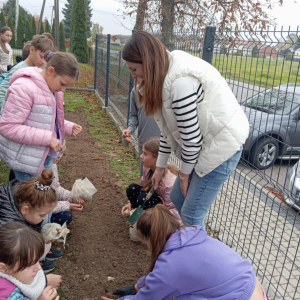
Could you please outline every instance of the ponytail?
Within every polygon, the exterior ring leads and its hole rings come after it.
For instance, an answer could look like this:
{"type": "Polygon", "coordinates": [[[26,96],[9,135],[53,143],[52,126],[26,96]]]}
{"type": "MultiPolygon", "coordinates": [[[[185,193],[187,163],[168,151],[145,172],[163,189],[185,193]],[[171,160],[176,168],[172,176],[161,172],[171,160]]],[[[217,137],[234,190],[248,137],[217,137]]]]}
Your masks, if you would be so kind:
{"type": "Polygon", "coordinates": [[[24,181],[15,185],[14,194],[14,199],[16,204],[19,208],[24,205],[28,205],[31,209],[40,208],[44,207],[48,205],[52,205],[57,202],[57,198],[55,190],[51,186],[53,178],[53,172],[49,169],[44,169],[40,175],[36,178],[32,178],[26,181],[24,181]]]}
{"type": "Polygon", "coordinates": [[[46,68],[47,70],[50,66],[54,68],[56,74],[61,76],[63,75],[68,76],[77,80],[78,80],[79,76],[79,67],[77,59],[72,53],[60,52],[50,52],[46,55],[45,60],[47,61],[46,68]]]}
{"type": "Polygon", "coordinates": [[[146,210],[137,221],[137,229],[140,233],[145,239],[150,240],[151,250],[151,262],[150,266],[148,270],[148,274],[153,271],[156,261],[161,253],[164,251],[165,245],[166,243],[173,233],[181,227],[179,223],[174,217],[167,207],[161,204],[158,204],[153,208],[146,210]]]}

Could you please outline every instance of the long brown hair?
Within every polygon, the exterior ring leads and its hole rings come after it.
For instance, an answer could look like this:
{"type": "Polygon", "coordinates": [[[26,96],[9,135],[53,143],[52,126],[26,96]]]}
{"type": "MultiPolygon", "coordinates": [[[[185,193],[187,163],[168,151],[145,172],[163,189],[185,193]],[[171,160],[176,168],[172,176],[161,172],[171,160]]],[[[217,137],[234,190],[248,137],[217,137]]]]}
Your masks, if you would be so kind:
{"type": "MultiPolygon", "coordinates": [[[[1,37],[0,39],[0,44],[3,51],[7,54],[9,54],[9,50],[6,48],[5,44],[2,39],[1,37]]],[[[4,34],[7,30],[8,31],[12,32],[11,28],[7,26],[5,26],[1,28],[0,33],[0,34],[4,34]]]]}
{"type": "Polygon", "coordinates": [[[20,222],[11,222],[4,225],[0,227],[0,262],[5,264],[9,270],[13,269],[17,264],[18,266],[16,272],[22,271],[26,268],[35,264],[42,256],[44,252],[44,247],[45,243],[43,237],[37,232],[24,224],[20,222]]]}
{"type": "Polygon", "coordinates": [[[132,36],[125,45],[122,52],[122,57],[125,61],[129,62],[142,64],[143,68],[143,80],[139,87],[140,90],[144,87],[143,95],[138,94],[140,105],[144,104],[146,116],[153,115],[156,111],[162,107],[162,91],[164,80],[169,68],[169,57],[166,48],[162,42],[151,34],[142,31],[138,31],[132,35],[132,36]]]}
{"type": "Polygon", "coordinates": [[[46,56],[47,66],[46,64],[46,69],[47,69],[51,66],[55,69],[55,73],[60,76],[63,75],[68,76],[77,80],[78,80],[79,76],[79,67],[77,59],[72,53],[60,52],[53,52],[55,53],[50,53],[46,56]]]}
{"type": "Polygon", "coordinates": [[[53,178],[53,172],[49,169],[44,169],[40,175],[36,178],[32,178],[21,183],[17,183],[14,188],[14,200],[19,209],[25,205],[32,209],[46,207],[44,206],[52,205],[57,202],[57,196],[55,190],[51,186],[53,178]],[[44,186],[48,186],[51,188],[47,190],[41,190],[37,188],[35,183],[37,180],[39,184],[44,186]]]}
{"type": "Polygon", "coordinates": [[[154,208],[148,209],[140,216],[137,222],[137,229],[140,234],[146,239],[150,241],[151,249],[151,261],[148,273],[152,272],[154,268],[155,263],[159,256],[165,249],[165,245],[168,240],[175,231],[181,228],[187,226],[181,226],[180,224],[174,217],[167,207],[161,204],[157,204],[154,208]]]}
{"type": "MultiPolygon", "coordinates": [[[[143,148],[149,152],[153,157],[157,158],[158,156],[160,143],[160,139],[158,138],[150,138],[150,139],[146,141],[143,145],[143,148]]],[[[169,171],[175,175],[177,176],[178,174],[178,170],[176,166],[172,164],[167,164],[164,171],[163,176],[169,171]]],[[[151,189],[152,183],[152,179],[153,173],[143,187],[142,190],[147,192],[151,189]]]]}

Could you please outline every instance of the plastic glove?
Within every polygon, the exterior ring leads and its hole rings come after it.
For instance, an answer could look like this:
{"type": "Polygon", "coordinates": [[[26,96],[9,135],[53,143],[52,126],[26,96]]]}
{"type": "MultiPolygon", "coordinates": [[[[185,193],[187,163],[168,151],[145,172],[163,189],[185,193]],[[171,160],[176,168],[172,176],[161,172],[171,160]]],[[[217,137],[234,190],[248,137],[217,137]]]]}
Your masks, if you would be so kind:
{"type": "Polygon", "coordinates": [[[136,290],[134,285],[130,286],[124,287],[121,287],[121,288],[114,291],[113,294],[114,295],[126,296],[127,295],[132,295],[136,293],[136,290]]]}

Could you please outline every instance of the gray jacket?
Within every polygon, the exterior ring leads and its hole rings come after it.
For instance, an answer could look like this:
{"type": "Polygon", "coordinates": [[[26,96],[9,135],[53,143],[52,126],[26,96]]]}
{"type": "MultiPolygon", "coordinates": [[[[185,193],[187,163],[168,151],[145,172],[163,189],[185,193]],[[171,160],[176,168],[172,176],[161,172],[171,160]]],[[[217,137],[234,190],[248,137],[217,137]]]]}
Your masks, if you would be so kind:
{"type": "Polygon", "coordinates": [[[141,148],[143,144],[143,143],[147,141],[149,138],[154,137],[160,137],[160,131],[155,121],[153,116],[146,117],[145,115],[144,106],[139,106],[138,102],[138,98],[136,94],[134,87],[131,92],[130,101],[130,113],[128,125],[128,129],[130,129],[133,133],[136,129],[138,126],[138,143],[141,148]]]}

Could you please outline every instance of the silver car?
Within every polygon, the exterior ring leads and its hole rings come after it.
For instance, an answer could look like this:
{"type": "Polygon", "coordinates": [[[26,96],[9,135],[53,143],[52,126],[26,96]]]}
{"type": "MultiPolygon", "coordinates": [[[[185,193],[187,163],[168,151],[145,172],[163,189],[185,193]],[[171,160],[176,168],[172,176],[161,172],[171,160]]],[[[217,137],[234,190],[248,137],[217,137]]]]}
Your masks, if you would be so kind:
{"type": "Polygon", "coordinates": [[[249,121],[251,127],[249,136],[244,145],[243,157],[247,159],[253,166],[259,169],[266,169],[274,164],[276,158],[291,159],[299,158],[300,142],[300,84],[290,84],[282,85],[265,90],[248,99],[242,103],[242,107],[249,121]]]}
{"type": "Polygon", "coordinates": [[[285,192],[284,190],[285,201],[288,205],[292,206],[298,210],[300,210],[300,159],[291,169],[288,173],[287,176],[285,184],[285,192]]]}

